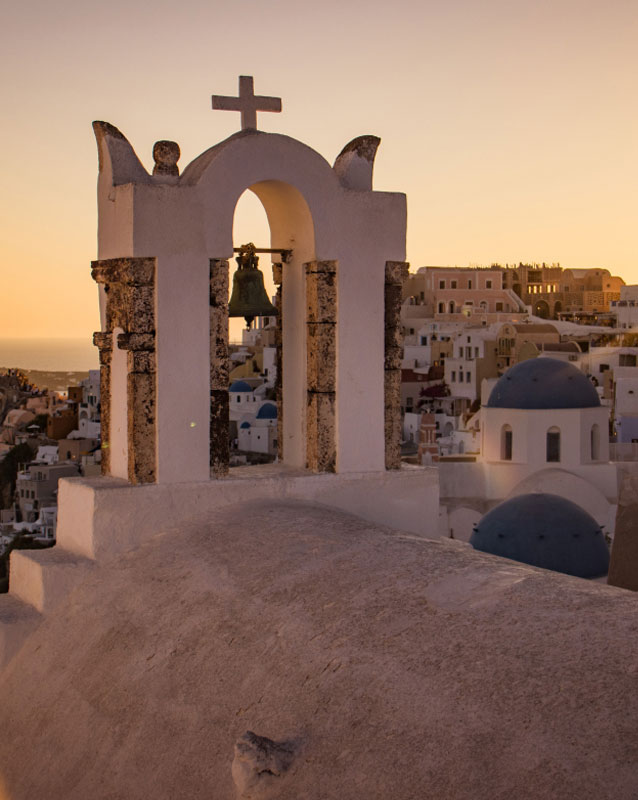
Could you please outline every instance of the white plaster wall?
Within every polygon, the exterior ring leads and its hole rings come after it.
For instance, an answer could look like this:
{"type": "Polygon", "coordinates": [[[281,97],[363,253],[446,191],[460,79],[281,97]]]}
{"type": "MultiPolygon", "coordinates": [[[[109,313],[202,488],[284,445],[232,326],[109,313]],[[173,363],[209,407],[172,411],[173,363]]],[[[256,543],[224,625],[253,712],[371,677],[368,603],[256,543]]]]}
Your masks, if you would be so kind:
{"type": "Polygon", "coordinates": [[[211,512],[228,504],[242,502],[246,497],[310,501],[351,513],[375,523],[382,524],[423,537],[436,537],[439,531],[438,506],[438,470],[434,467],[415,467],[388,472],[311,475],[285,475],[274,465],[250,468],[248,475],[239,468],[232,471],[229,477],[216,481],[173,483],[169,485],[150,484],[134,486],[115,478],[83,478],[61,479],[59,483],[60,496],[57,541],[62,549],[88,557],[108,560],[136,547],[158,533],[179,526],[192,519],[205,519],[211,512]]]}
{"type": "Polygon", "coordinates": [[[578,409],[554,409],[532,410],[496,408],[486,407],[482,409],[483,460],[488,463],[501,462],[501,430],[506,423],[512,427],[513,437],[512,461],[508,464],[525,464],[533,471],[546,468],[546,433],[552,427],[559,427],[561,435],[560,466],[570,469],[591,463],[590,450],[590,432],[593,424],[598,424],[600,432],[600,462],[608,461],[609,455],[608,430],[609,409],[605,407],[578,409]]]}
{"type": "Polygon", "coordinates": [[[110,433],[110,440],[106,444],[110,450],[110,466],[111,474],[117,477],[128,479],[127,380],[127,352],[119,349],[117,345],[117,336],[124,331],[117,327],[113,333],[113,346],[111,366],[110,433]]]}

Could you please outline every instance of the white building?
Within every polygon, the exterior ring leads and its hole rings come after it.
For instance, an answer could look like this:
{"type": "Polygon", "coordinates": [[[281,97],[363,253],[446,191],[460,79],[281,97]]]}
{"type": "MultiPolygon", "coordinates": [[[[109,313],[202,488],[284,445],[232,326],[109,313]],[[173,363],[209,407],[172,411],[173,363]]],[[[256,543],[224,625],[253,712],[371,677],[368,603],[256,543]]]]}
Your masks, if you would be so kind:
{"type": "Polygon", "coordinates": [[[481,453],[464,463],[440,462],[441,499],[448,528],[454,529],[455,536],[469,537],[471,524],[500,501],[516,495],[534,492],[547,492],[565,497],[580,505],[612,534],[614,528],[618,489],[616,466],[609,462],[609,407],[602,406],[592,382],[572,364],[549,358],[536,358],[519,363],[506,372],[495,384],[486,406],[481,409],[481,453]]]}

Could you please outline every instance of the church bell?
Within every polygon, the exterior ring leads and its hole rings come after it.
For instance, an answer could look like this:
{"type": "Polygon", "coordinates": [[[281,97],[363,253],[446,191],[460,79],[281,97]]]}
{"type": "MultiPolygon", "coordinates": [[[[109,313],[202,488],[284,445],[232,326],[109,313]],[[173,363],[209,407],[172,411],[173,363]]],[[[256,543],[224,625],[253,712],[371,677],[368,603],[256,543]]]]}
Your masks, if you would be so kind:
{"type": "Polygon", "coordinates": [[[276,307],[271,303],[265,290],[263,273],[258,269],[258,258],[254,244],[241,245],[239,254],[236,259],[238,266],[233,278],[233,287],[229,307],[229,317],[245,317],[248,329],[256,316],[275,316],[278,312],[276,307]]]}

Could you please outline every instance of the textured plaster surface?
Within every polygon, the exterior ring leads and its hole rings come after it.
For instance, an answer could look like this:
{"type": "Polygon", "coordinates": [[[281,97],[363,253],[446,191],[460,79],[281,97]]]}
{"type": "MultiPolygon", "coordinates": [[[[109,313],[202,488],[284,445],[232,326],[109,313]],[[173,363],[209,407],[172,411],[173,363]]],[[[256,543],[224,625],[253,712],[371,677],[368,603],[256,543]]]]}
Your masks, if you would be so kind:
{"type": "Polygon", "coordinates": [[[270,501],[229,506],[202,523],[161,531],[144,545],[95,570],[41,623],[3,674],[0,689],[0,724],[4,732],[0,783],[10,800],[84,800],[269,797],[285,800],[478,800],[635,799],[638,762],[637,712],[638,618],[634,594],[501,560],[446,541],[430,541],[391,530],[336,511],[303,503],[270,501]]]}

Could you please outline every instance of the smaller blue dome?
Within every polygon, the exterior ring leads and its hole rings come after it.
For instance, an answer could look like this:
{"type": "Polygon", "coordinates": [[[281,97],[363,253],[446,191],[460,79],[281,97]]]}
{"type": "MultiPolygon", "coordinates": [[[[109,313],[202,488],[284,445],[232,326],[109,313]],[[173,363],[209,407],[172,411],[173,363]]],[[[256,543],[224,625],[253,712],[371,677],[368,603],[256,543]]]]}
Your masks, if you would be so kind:
{"type": "Polygon", "coordinates": [[[242,380],[235,380],[231,385],[229,391],[242,393],[247,392],[252,392],[253,390],[251,386],[246,382],[242,380]]]}
{"type": "Polygon", "coordinates": [[[257,419],[277,419],[277,409],[275,405],[271,403],[264,403],[260,408],[256,416],[257,419]]]}
{"type": "Polygon", "coordinates": [[[248,429],[252,426],[251,425],[248,421],[244,421],[240,426],[241,429],[248,429]]]}
{"type": "Polygon", "coordinates": [[[516,496],[502,503],[487,513],[474,528],[470,541],[474,549],[535,566],[584,578],[598,577],[607,574],[609,566],[609,551],[601,528],[594,518],[578,505],[563,497],[547,493],[536,493],[516,496]]]}

